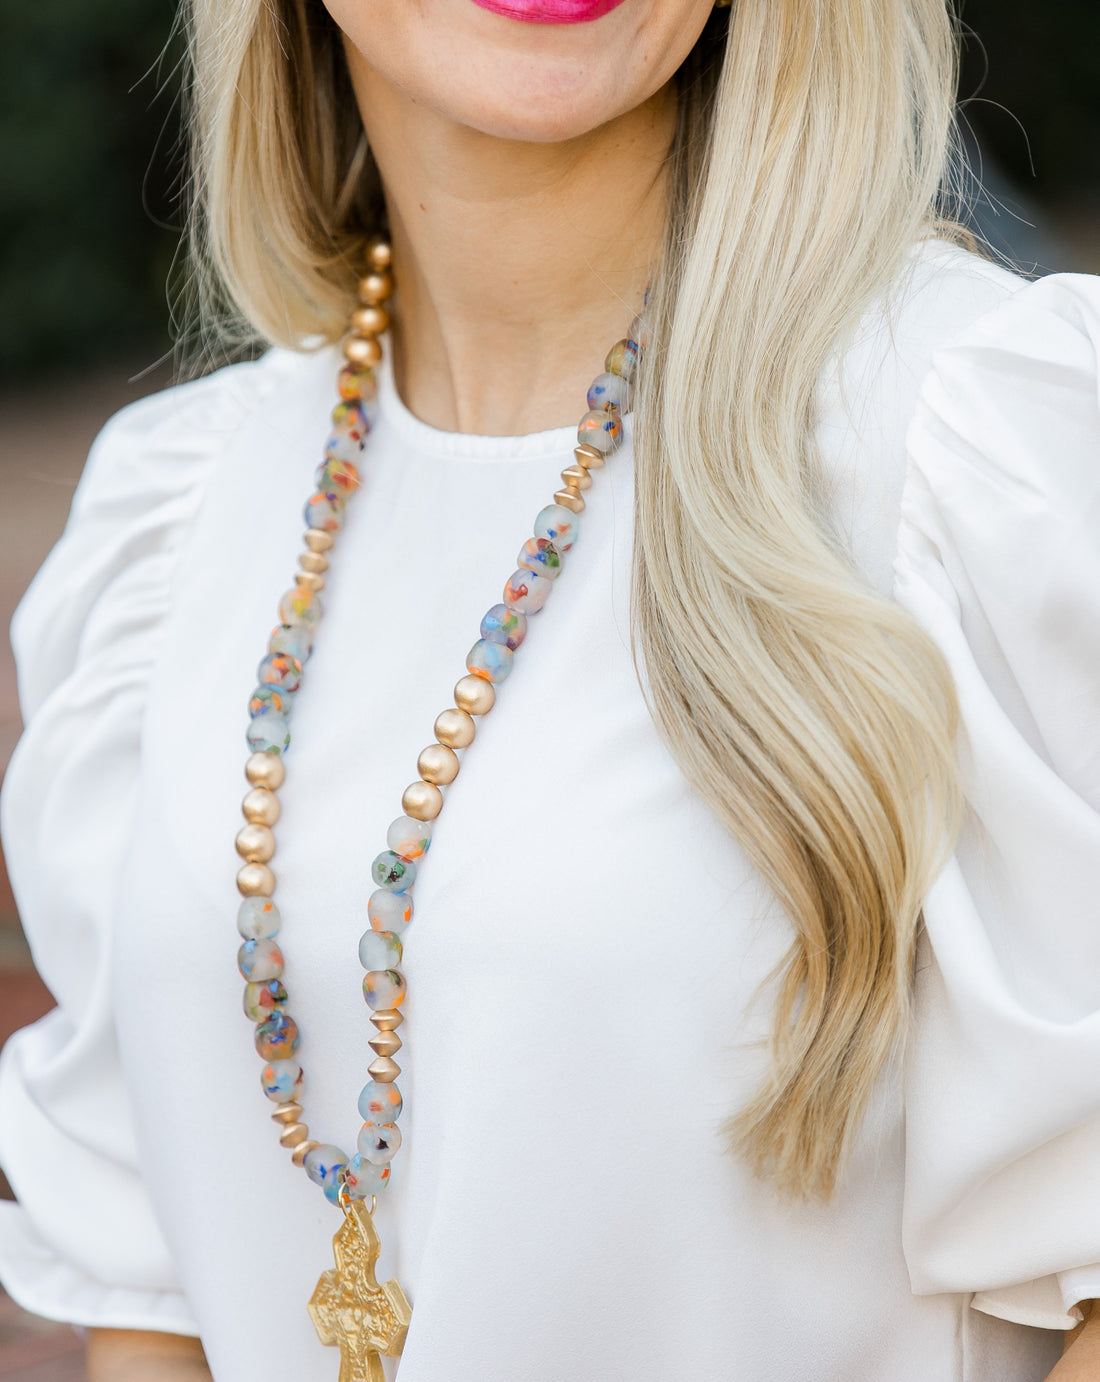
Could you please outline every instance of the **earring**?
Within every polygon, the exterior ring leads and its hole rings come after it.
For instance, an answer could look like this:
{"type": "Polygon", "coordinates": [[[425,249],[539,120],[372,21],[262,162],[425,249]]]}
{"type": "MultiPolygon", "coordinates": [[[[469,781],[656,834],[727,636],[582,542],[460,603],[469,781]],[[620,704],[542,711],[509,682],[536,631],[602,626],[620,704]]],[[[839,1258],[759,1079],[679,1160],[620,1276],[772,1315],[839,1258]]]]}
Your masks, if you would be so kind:
{"type": "Polygon", "coordinates": [[[732,0],[715,0],[713,8],[716,9],[731,7],[732,0]]]}

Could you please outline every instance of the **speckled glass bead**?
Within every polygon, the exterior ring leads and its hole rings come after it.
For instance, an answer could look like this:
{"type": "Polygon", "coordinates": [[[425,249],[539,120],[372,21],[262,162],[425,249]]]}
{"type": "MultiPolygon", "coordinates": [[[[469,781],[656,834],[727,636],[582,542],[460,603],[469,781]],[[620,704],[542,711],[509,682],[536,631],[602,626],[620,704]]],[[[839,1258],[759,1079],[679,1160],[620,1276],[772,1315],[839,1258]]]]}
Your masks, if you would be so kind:
{"type": "Polygon", "coordinates": [[[364,932],[360,939],[358,954],[363,968],[369,971],[378,971],[394,968],[401,963],[403,952],[402,943],[395,933],[387,931],[370,929],[364,932]]]}
{"type": "Polygon", "coordinates": [[[303,512],[304,522],[308,528],[331,533],[339,531],[342,527],[345,515],[345,507],[343,498],[324,492],[317,492],[310,496],[305,505],[303,512]]]}
{"type": "Polygon", "coordinates": [[[488,641],[502,644],[514,651],[520,647],[524,640],[527,630],[527,620],[524,614],[503,604],[498,604],[491,607],[482,620],[480,628],[481,637],[488,641]]]}
{"type": "Polygon", "coordinates": [[[383,1165],[390,1162],[401,1145],[402,1137],[399,1127],[392,1123],[386,1124],[367,1122],[362,1126],[357,1139],[358,1154],[373,1165],[383,1165]]]}
{"type": "Polygon", "coordinates": [[[264,938],[271,938],[278,934],[281,924],[281,917],[278,907],[271,898],[259,896],[244,898],[238,910],[237,921],[238,931],[245,940],[264,938]]]}
{"type": "Polygon", "coordinates": [[[245,736],[252,752],[281,753],[289,747],[290,739],[289,724],[284,714],[273,712],[256,717],[251,720],[245,736]]]}
{"type": "Polygon", "coordinates": [[[431,823],[416,820],[408,816],[401,816],[391,823],[387,832],[387,846],[404,858],[414,860],[423,856],[430,847],[432,830],[431,823]]]}
{"type": "Polygon", "coordinates": [[[349,1197],[354,1200],[364,1200],[381,1193],[389,1183],[391,1170],[390,1164],[374,1165],[357,1153],[349,1162],[344,1181],[349,1197]]]}
{"type": "Polygon", "coordinates": [[[561,505],[551,504],[541,510],[535,519],[534,532],[536,537],[548,540],[562,554],[571,549],[579,536],[580,528],[579,516],[561,505]]]}
{"type": "Polygon", "coordinates": [[[301,1067],[296,1061],[289,1059],[273,1060],[264,1066],[261,1076],[261,1086],[266,1097],[277,1104],[292,1102],[298,1098],[303,1088],[304,1076],[301,1067]]]}
{"type": "Polygon", "coordinates": [[[403,1107],[403,1099],[395,1083],[382,1083],[371,1080],[365,1084],[359,1096],[358,1105],[360,1116],[367,1122],[395,1122],[400,1115],[403,1107]]]}
{"type": "Polygon", "coordinates": [[[577,436],[580,443],[589,445],[606,454],[612,452],[621,445],[624,434],[622,418],[616,409],[605,411],[589,411],[582,418],[578,426],[577,436]]]}
{"type": "Polygon", "coordinates": [[[372,861],[371,876],[377,887],[395,893],[402,893],[414,884],[416,873],[416,865],[411,861],[403,858],[392,850],[385,850],[372,861]]]}
{"type": "Polygon", "coordinates": [[[299,586],[295,586],[284,594],[279,607],[279,612],[283,623],[293,626],[299,625],[314,630],[319,623],[323,612],[318,594],[299,586]]]}
{"type": "Polygon", "coordinates": [[[255,1045],[258,1053],[265,1061],[288,1060],[293,1055],[299,1044],[300,1038],[297,1026],[293,1018],[281,1011],[277,1011],[255,1028],[255,1045]]]}
{"type": "Polygon", "coordinates": [[[339,1177],[339,1173],[348,1165],[348,1157],[341,1149],[331,1144],[322,1144],[310,1150],[306,1155],[303,1162],[303,1168],[311,1181],[323,1187],[339,1177]]]}
{"type": "Polygon", "coordinates": [[[287,992],[280,979],[272,979],[262,982],[246,983],[242,1000],[244,1013],[254,1022],[263,1022],[288,1002],[287,992]]]}
{"type": "Polygon", "coordinates": [[[337,385],[340,398],[346,401],[370,401],[376,396],[377,388],[374,371],[370,367],[348,363],[339,372],[337,385]]]}
{"type": "Polygon", "coordinates": [[[504,682],[513,670],[514,655],[511,649],[505,644],[490,641],[483,638],[476,641],[467,656],[466,665],[469,672],[477,676],[497,684],[504,682]]]}
{"type": "Polygon", "coordinates": [[[632,385],[619,374],[607,372],[597,376],[590,387],[587,395],[588,409],[599,412],[611,407],[624,411],[629,409],[632,399],[632,385]]]}
{"type": "Polygon", "coordinates": [[[412,898],[406,893],[394,893],[382,888],[372,893],[368,901],[367,912],[371,927],[379,931],[390,931],[399,936],[411,921],[413,913],[412,898]]]}
{"type": "Polygon", "coordinates": [[[318,492],[346,500],[360,485],[359,469],[349,460],[340,460],[330,459],[319,465],[315,475],[315,485],[318,492]]]}
{"type": "Polygon", "coordinates": [[[529,614],[539,611],[545,603],[553,587],[553,583],[545,577],[539,576],[521,567],[512,574],[505,586],[503,594],[504,603],[524,614],[529,614]]]}
{"type": "Polygon", "coordinates": [[[633,383],[639,359],[639,351],[637,343],[631,339],[625,339],[616,343],[609,352],[605,360],[605,371],[619,375],[628,382],[633,383]]]}
{"type": "Polygon", "coordinates": [[[289,654],[303,667],[309,656],[312,648],[312,631],[301,625],[277,625],[269,638],[268,651],[272,654],[289,654]]]}
{"type": "Polygon", "coordinates": [[[260,683],[274,685],[289,693],[296,691],[301,683],[302,663],[293,655],[283,652],[271,652],[261,662],[257,670],[257,678],[260,683]]]}
{"type": "Polygon", "coordinates": [[[519,567],[527,569],[550,580],[556,579],[561,570],[561,556],[555,547],[546,539],[533,537],[527,541],[521,549],[517,559],[519,567]]]}
{"type": "Polygon", "coordinates": [[[249,714],[252,718],[274,712],[281,715],[285,718],[289,716],[292,706],[292,693],[278,686],[268,683],[258,686],[249,701],[249,714]]]}
{"type": "Polygon", "coordinates": [[[337,405],[332,411],[332,430],[325,449],[326,459],[355,461],[362,450],[370,427],[369,421],[363,408],[358,402],[349,400],[337,405]]]}
{"type": "Polygon", "coordinates": [[[245,940],[239,948],[238,955],[238,966],[241,974],[248,982],[259,982],[280,977],[284,967],[284,957],[276,941],[269,938],[261,937],[245,940]]]}
{"type": "Polygon", "coordinates": [[[364,999],[373,1011],[378,1011],[398,1008],[403,1004],[406,994],[406,986],[404,977],[399,971],[392,969],[377,971],[370,971],[364,976],[363,985],[364,999]]]}

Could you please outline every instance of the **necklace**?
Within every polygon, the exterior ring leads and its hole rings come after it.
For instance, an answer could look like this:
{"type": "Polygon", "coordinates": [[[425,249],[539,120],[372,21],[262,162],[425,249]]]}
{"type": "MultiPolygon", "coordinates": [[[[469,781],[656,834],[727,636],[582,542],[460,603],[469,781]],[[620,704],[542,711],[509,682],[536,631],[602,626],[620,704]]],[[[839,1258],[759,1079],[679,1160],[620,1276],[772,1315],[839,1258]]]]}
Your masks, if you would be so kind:
{"type": "Polygon", "coordinates": [[[241,857],[238,966],[245,980],[244,1011],[255,1024],[255,1047],[265,1062],[260,1083],[274,1104],[280,1143],[346,1217],[332,1240],[336,1267],[323,1273],[308,1306],[320,1339],[341,1349],[340,1382],[385,1382],[380,1355],[399,1355],[411,1320],[411,1306],[396,1279],[379,1285],[374,1275],[381,1244],[372,1219],[377,1197],[390,1181],[392,1160],[401,1146],[398,1054],[406,986],[402,971],[403,935],[413,916],[412,890],[449,785],[461,770],[458,752],[474,742],[477,718],[488,714],[526,636],[528,616],[542,609],[576,539],[591,475],[623,441],[622,413],[628,408],[645,335],[642,320],[636,317],[628,337],[613,346],[587,395],[588,409],[579,423],[575,460],[561,472],[563,486],[539,513],[499,603],[488,609],[454,692],[454,703],[435,719],[435,739],[417,758],[418,779],[402,795],[403,814],[388,827],[387,847],[370,866],[374,889],[367,903],[369,926],[359,941],[364,996],[375,1033],[368,1043],[375,1055],[357,1105],[363,1121],[354,1156],[312,1139],[299,1101],[304,1075],[295,1055],[301,1038],[287,1007],[272,860],[291,716],[322,613],[320,595],[347,504],[360,484],[356,462],[365,446],[382,349],[378,338],[389,326],[388,300],[393,292],[390,245],[372,239],[338,379],[340,401],[332,412],[333,429],[305,509],[306,532],[293,587],[284,596],[249,705],[247,793],[241,806],[246,822],[235,839],[241,857]]]}

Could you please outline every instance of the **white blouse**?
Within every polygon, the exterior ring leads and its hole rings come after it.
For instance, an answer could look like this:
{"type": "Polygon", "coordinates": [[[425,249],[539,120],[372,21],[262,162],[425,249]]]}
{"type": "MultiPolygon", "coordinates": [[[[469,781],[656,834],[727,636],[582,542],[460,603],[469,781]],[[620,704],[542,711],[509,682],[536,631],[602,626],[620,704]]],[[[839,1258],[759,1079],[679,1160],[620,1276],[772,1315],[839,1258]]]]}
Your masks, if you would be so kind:
{"type": "MultiPolygon", "coordinates": [[[[730,1382],[1038,1382],[1052,1364],[1076,1302],[1100,1291],[1100,282],[1066,275],[1027,284],[961,251],[927,245],[822,385],[818,432],[835,524],[867,578],[915,614],[950,659],[962,704],[961,760],[971,810],[957,852],[928,895],[914,1029],[904,1067],[887,1072],[836,1196],[829,1204],[787,1204],[726,1151],[719,1129],[761,1080],[771,1013],[765,980],[788,944],[789,923],[744,856],[688,785],[651,725],[630,659],[629,611],[632,481],[628,448],[599,476],[575,549],[455,783],[417,886],[417,916],[406,938],[405,1141],[379,1212],[384,1274],[397,1273],[415,1306],[399,1382],[730,1382]]],[[[27,730],[7,774],[2,823],[18,904],[57,1010],[9,1041],[0,1064],[0,1156],[20,1202],[0,1213],[0,1277],[27,1309],[77,1323],[201,1333],[216,1382],[250,1382],[273,1356],[289,1379],[336,1379],[338,1357],[317,1342],[305,1309],[339,1216],[280,1150],[240,1001],[234,882],[248,695],[300,542],[302,505],[326,437],[338,358],[331,348],[310,356],[278,351],[130,406],[109,423],[93,450],[67,529],[19,609],[14,632],[27,730]]],[[[325,597],[326,616],[294,718],[277,858],[290,1008],[301,1024],[306,1113],[315,1136],[351,1148],[369,1052],[357,957],[372,859],[478,629],[572,446],[568,426],[516,439],[442,433],[410,416],[383,370],[377,421],[325,597]]]]}

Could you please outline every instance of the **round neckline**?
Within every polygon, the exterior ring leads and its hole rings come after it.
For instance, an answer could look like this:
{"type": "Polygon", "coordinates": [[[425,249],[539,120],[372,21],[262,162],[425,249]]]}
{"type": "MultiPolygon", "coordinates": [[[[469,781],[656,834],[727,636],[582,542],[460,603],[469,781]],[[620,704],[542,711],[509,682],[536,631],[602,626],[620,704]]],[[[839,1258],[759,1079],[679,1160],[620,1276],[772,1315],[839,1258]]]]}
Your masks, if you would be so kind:
{"type": "MultiPolygon", "coordinates": [[[[376,371],[378,391],[377,404],[380,419],[404,441],[416,449],[439,457],[499,461],[520,461],[542,458],[570,450],[575,443],[576,423],[516,436],[487,435],[442,430],[424,422],[412,413],[399,395],[392,371],[392,354],[386,339],[383,349],[383,358],[376,371]]],[[[578,409],[578,420],[584,410],[578,409]]]]}

